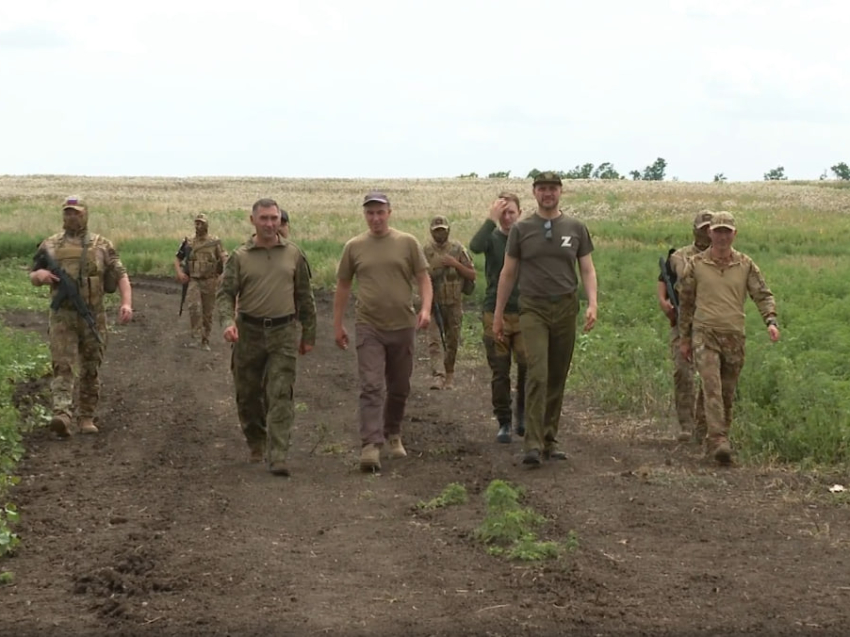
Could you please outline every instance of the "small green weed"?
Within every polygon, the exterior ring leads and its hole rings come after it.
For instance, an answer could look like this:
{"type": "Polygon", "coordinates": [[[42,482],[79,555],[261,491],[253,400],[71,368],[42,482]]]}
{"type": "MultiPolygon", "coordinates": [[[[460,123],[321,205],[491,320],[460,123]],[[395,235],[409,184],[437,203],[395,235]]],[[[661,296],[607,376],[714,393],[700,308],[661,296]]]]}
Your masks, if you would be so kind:
{"type": "Polygon", "coordinates": [[[457,483],[451,483],[445,487],[441,494],[426,502],[421,500],[417,505],[417,508],[425,510],[432,510],[449,506],[463,504],[468,501],[468,495],[464,485],[457,483]]]}

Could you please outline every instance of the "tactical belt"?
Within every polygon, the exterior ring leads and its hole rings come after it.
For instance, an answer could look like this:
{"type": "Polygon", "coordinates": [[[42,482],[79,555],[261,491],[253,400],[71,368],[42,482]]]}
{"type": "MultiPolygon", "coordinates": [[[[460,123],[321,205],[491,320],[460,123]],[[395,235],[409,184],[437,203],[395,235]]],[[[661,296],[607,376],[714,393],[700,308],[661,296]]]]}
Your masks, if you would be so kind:
{"type": "Polygon", "coordinates": [[[265,328],[274,327],[290,323],[295,320],[296,314],[292,314],[280,317],[269,318],[254,317],[241,312],[239,315],[242,321],[247,323],[261,326],[265,328]]]}

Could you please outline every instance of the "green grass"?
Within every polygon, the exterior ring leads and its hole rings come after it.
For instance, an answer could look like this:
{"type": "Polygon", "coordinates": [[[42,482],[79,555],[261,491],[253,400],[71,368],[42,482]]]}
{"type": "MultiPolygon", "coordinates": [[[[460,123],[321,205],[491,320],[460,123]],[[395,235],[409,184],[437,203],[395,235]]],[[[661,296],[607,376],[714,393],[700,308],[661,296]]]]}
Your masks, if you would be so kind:
{"type": "Polygon", "coordinates": [[[439,495],[427,501],[422,501],[417,504],[417,508],[425,510],[432,510],[449,506],[467,503],[468,497],[466,489],[463,484],[455,483],[450,483],[439,495]]]}

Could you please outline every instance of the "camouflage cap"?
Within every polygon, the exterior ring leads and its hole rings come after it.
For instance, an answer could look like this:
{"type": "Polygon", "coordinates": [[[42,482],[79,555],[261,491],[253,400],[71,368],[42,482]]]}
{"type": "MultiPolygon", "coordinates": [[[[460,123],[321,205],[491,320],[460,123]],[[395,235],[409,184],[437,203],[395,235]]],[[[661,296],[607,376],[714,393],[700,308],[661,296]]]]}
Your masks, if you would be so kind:
{"type": "Polygon", "coordinates": [[[390,203],[388,197],[384,193],[379,191],[373,190],[366,194],[363,201],[364,206],[369,203],[373,202],[382,203],[389,205],[390,203]]]}
{"type": "Polygon", "coordinates": [[[194,221],[196,222],[200,221],[208,224],[208,219],[206,215],[202,213],[200,213],[195,216],[194,221]]]}
{"type": "Polygon", "coordinates": [[[533,185],[546,184],[553,184],[562,185],[562,181],[561,177],[557,172],[551,171],[545,171],[540,173],[535,176],[533,181],[533,185]]]}
{"type": "Polygon", "coordinates": [[[713,230],[719,228],[727,228],[733,230],[736,228],[734,217],[730,212],[722,211],[713,214],[709,229],[713,230]]]}
{"type": "Polygon", "coordinates": [[[694,229],[699,229],[704,227],[710,224],[712,220],[713,214],[710,210],[704,210],[697,214],[694,220],[694,229]]]}
{"type": "Polygon", "coordinates": [[[62,209],[73,209],[79,211],[86,211],[87,207],[84,201],[82,201],[79,197],[75,195],[71,195],[65,199],[62,209]]]}
{"type": "Polygon", "coordinates": [[[430,223],[430,229],[433,230],[441,228],[448,230],[450,226],[448,220],[445,216],[435,216],[430,223]]]}

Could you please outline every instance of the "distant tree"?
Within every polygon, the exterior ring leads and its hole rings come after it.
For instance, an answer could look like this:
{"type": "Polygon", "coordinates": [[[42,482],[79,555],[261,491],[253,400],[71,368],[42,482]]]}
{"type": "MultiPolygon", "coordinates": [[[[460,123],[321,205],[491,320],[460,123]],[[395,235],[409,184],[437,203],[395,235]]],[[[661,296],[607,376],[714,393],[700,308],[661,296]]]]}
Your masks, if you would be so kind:
{"type": "Polygon", "coordinates": [[[472,173],[458,175],[458,178],[463,179],[476,179],[480,176],[476,173],[474,172],[470,172],[472,173]]]}
{"type": "Polygon", "coordinates": [[[592,178],[597,179],[621,179],[622,177],[615,169],[612,163],[608,162],[602,162],[593,172],[592,178]]]}
{"type": "Polygon", "coordinates": [[[839,162],[839,163],[831,167],[831,171],[835,174],[836,178],[846,181],[850,180],[850,168],[847,163],[843,162],[839,162]]]}
{"type": "Polygon", "coordinates": [[[713,181],[716,182],[723,182],[727,181],[727,178],[724,173],[720,172],[722,173],[716,173],[714,176],[713,181]]]}
{"type": "Polygon", "coordinates": [[[640,171],[636,170],[632,170],[629,174],[633,180],[640,180],[642,179],[642,175],[640,171]]]}
{"type": "Polygon", "coordinates": [[[785,176],[784,168],[783,166],[779,166],[772,169],[764,174],[764,181],[781,180],[787,180],[787,176],[785,176]]]}
{"type": "Polygon", "coordinates": [[[655,181],[660,181],[664,180],[667,164],[665,159],[658,157],[654,163],[644,169],[642,176],[642,180],[655,181]]]}
{"type": "Polygon", "coordinates": [[[503,171],[499,172],[493,172],[488,174],[488,178],[493,179],[505,179],[510,177],[510,171],[503,171]]]}
{"type": "Polygon", "coordinates": [[[532,179],[536,178],[542,171],[539,170],[535,168],[528,172],[527,178],[532,179]]]}
{"type": "Polygon", "coordinates": [[[565,173],[564,178],[569,179],[589,179],[592,177],[594,165],[591,163],[586,163],[582,165],[578,165],[565,173]]]}

